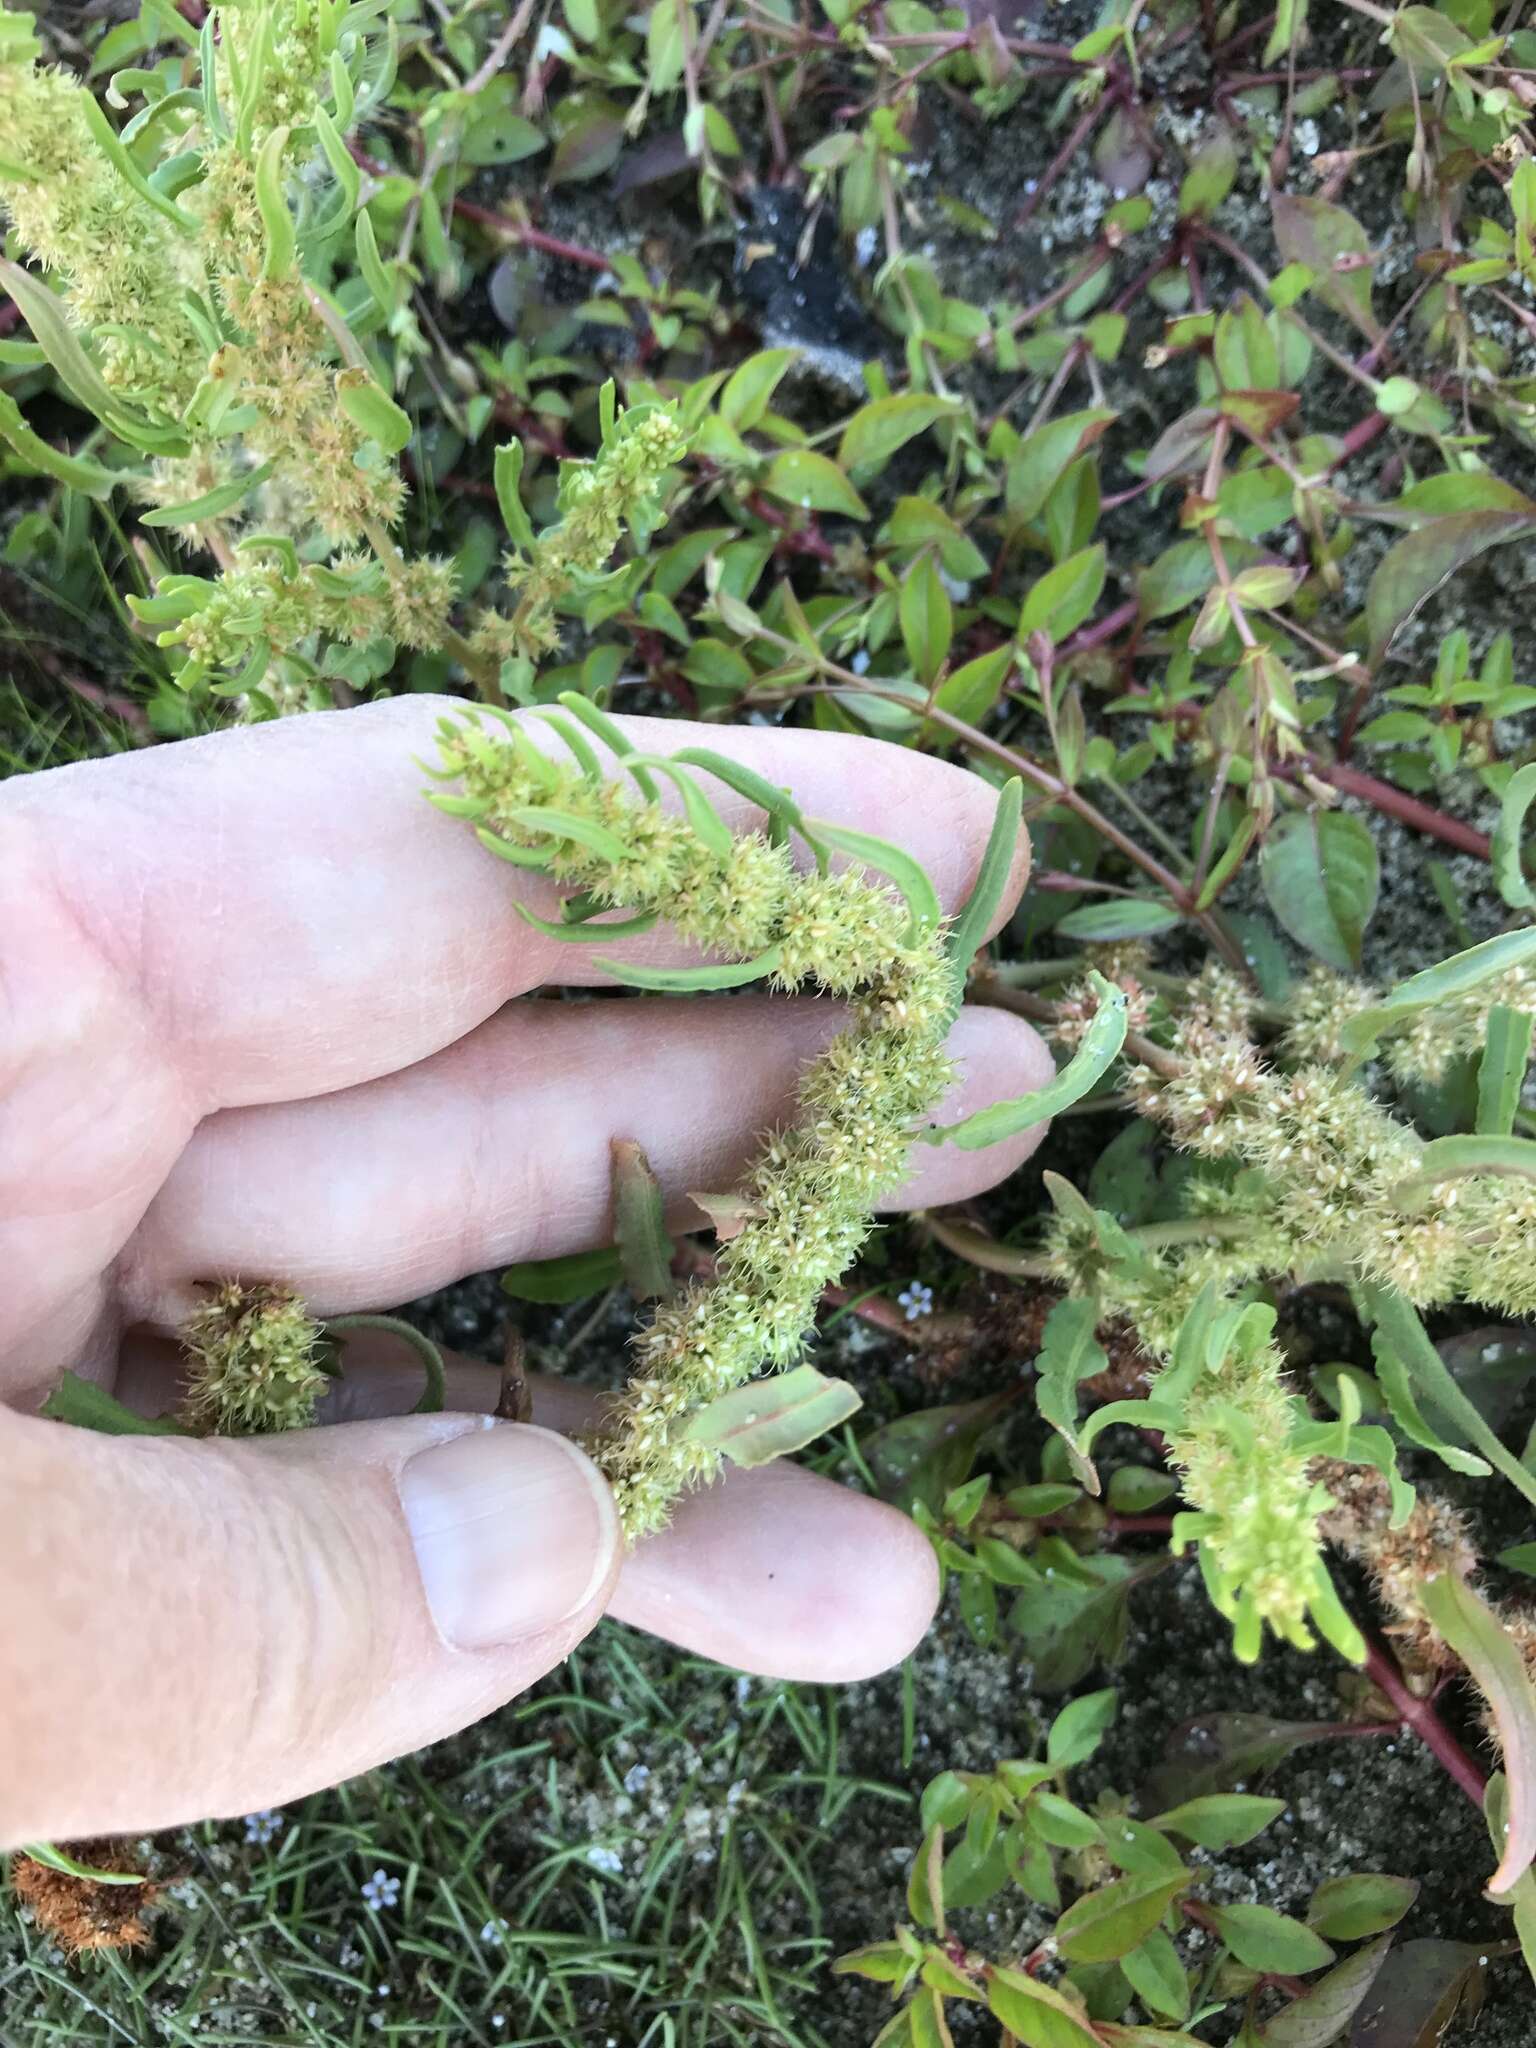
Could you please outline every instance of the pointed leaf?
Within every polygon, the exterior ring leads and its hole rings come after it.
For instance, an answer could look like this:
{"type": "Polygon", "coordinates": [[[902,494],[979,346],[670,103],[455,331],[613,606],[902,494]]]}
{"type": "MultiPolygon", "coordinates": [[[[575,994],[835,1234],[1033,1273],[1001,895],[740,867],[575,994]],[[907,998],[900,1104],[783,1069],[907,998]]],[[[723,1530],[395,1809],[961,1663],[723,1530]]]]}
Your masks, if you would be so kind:
{"type": "Polygon", "coordinates": [[[929,1144],[952,1142],[964,1150],[982,1149],[1048,1120],[1085,1096],[1111,1066],[1123,1046],[1127,1027],[1127,998],[1124,990],[1091,971],[1090,977],[1101,1003],[1076,1052],[1052,1082],[1021,1097],[991,1105],[950,1127],[931,1126],[917,1135],[929,1144]]]}
{"type": "Polygon", "coordinates": [[[688,1440],[713,1446],[739,1466],[752,1469],[793,1453],[850,1418],[863,1405],[860,1395],[846,1382],[823,1375],[807,1364],[741,1386],[711,1401],[691,1418],[684,1433],[688,1440]]]}

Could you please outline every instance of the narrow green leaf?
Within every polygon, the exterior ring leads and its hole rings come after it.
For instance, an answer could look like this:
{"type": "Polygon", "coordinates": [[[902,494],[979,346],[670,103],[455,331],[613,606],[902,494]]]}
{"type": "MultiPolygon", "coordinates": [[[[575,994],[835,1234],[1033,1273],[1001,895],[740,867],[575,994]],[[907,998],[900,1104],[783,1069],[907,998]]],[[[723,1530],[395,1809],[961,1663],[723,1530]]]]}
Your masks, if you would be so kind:
{"type": "Polygon", "coordinates": [[[827,866],[827,849],[824,843],[813,836],[790,792],[772,783],[750,768],[710,749],[699,747],[688,747],[677,751],[673,758],[679,762],[705,770],[766,813],[771,824],[785,833],[792,831],[798,833],[816,857],[818,871],[825,873],[827,866]]]}
{"type": "MultiPolygon", "coordinates": [[[[1365,1299],[1378,1327],[1372,1339],[1381,1378],[1384,1357],[1401,1363],[1416,1394],[1433,1405],[1528,1500],[1536,1505],[1536,1478],[1506,1448],[1459,1385],[1430,1340],[1415,1309],[1405,1297],[1392,1289],[1369,1287],[1364,1290],[1365,1299]]],[[[1444,1446],[1436,1446],[1443,1458],[1444,1446]]]]}
{"type": "Polygon", "coordinates": [[[612,831],[595,821],[551,807],[536,804],[511,809],[505,814],[509,822],[523,829],[570,841],[582,847],[605,863],[619,865],[625,860],[627,850],[622,840],[612,831]]]}
{"type": "Polygon", "coordinates": [[[1063,1438],[1076,1478],[1095,1497],[1101,1490],[1098,1474],[1078,1437],[1078,1388],[1082,1380],[1107,1370],[1108,1359],[1094,1336],[1098,1318],[1095,1300],[1072,1296],[1056,1304],[1047,1319],[1037,1362],[1036,1402],[1039,1413],[1063,1438]]]}
{"type": "Polygon", "coordinates": [[[152,1420],[136,1414],[98,1384],[66,1370],[39,1410],[45,1418],[113,1435],[184,1436],[191,1434],[171,1418],[152,1420]]]}
{"type": "Polygon", "coordinates": [[[1508,1136],[1458,1134],[1432,1141],[1424,1146],[1420,1167],[1412,1177],[1393,1190],[1394,1199],[1401,1199],[1413,1191],[1424,1190],[1444,1180],[1480,1175],[1536,1180],[1536,1141],[1508,1136]]]}
{"type": "Polygon", "coordinates": [[[685,1431],[686,1439],[711,1445],[740,1467],[754,1468],[795,1452],[852,1417],[862,1405],[861,1396],[846,1382],[824,1376],[815,1367],[805,1364],[734,1389],[706,1405],[691,1418],[685,1431]]]}
{"type": "Polygon", "coordinates": [[[733,848],[733,838],[729,827],[710,803],[676,756],[636,754],[630,764],[631,773],[638,766],[666,776],[677,788],[683,800],[684,810],[690,828],[706,849],[722,861],[729,859],[733,848]]]}
{"type": "Polygon", "coordinates": [[[611,1144],[615,1239],[626,1283],[638,1300],[667,1300],[675,1290],[670,1268],[675,1248],[666,1228],[664,1203],[659,1183],[641,1146],[633,1140],[615,1139],[611,1144]]]}
{"type": "Polygon", "coordinates": [[[36,1862],[65,1875],[94,1884],[113,1886],[143,1885],[147,1880],[143,1874],[104,1869],[78,1861],[50,1843],[38,1842],[24,1845],[20,1852],[36,1862]]]}
{"type": "Polygon", "coordinates": [[[1382,1035],[1401,1026],[1425,1009],[1436,1007],[1462,995],[1487,980],[1536,957],[1536,926],[1499,934],[1406,979],[1388,992],[1381,1003],[1345,1021],[1340,1033],[1342,1043],[1349,1049],[1354,1065],[1369,1056],[1382,1035]]]}
{"type": "Polygon", "coordinates": [[[402,1318],[385,1314],[359,1313],[327,1319],[325,1326],[328,1333],[342,1335],[361,1330],[379,1331],[399,1337],[415,1351],[423,1367],[425,1378],[424,1389],[410,1413],[441,1413],[445,1406],[446,1388],[444,1360],[439,1347],[423,1332],[402,1318]]]}
{"type": "Polygon", "coordinates": [[[349,367],[336,373],[335,386],[338,401],[347,417],[388,456],[398,455],[409,442],[413,430],[410,417],[374,380],[368,371],[359,367],[349,367]]]}
{"type": "Polygon", "coordinates": [[[1496,1846],[1500,1864],[1487,1888],[1495,1896],[1509,1892],[1536,1861],[1536,1690],[1516,1642],[1494,1611],[1455,1569],[1421,1581],[1417,1590],[1429,1619],[1473,1677],[1493,1711],[1503,1763],[1507,1802],[1503,1841],[1496,1846]]]}
{"type": "Polygon", "coordinates": [[[916,944],[942,921],[942,909],[934,886],[920,863],[903,849],[883,839],[820,819],[810,821],[810,832],[829,847],[852,856],[867,867],[879,870],[895,882],[907,905],[911,919],[910,943],[916,944]]]}
{"type": "Polygon", "coordinates": [[[598,963],[606,974],[626,985],[663,993],[691,993],[746,985],[773,972],[779,961],[782,948],[776,945],[749,961],[694,968],[649,967],[603,960],[598,963]]]}
{"type": "Polygon", "coordinates": [[[32,432],[15,400],[6,392],[0,390],[0,436],[32,470],[95,499],[106,499],[119,484],[135,481],[130,473],[110,470],[86,458],[72,456],[56,449],[32,432]]]}
{"type": "Polygon", "coordinates": [[[588,1298],[618,1284],[623,1274],[618,1250],[608,1247],[518,1264],[505,1269],[500,1278],[501,1289],[514,1298],[549,1305],[563,1305],[588,1298]]]}
{"type": "Polygon", "coordinates": [[[1477,1133],[1485,1136],[1506,1137],[1511,1134],[1531,1056],[1533,1035],[1536,1019],[1529,1011],[1519,1011],[1505,1005],[1495,1005],[1490,1012],[1478,1079],[1477,1133]]]}
{"type": "Polygon", "coordinates": [[[964,1150],[983,1149],[1053,1117],[1085,1096],[1107,1071],[1122,1049],[1127,1029],[1127,997],[1122,989],[1092,971],[1089,975],[1101,1004],[1074,1056],[1050,1083],[1024,1096],[991,1105],[950,1127],[931,1127],[917,1135],[926,1143],[952,1142],[964,1150]]]}
{"type": "Polygon", "coordinates": [[[181,235],[191,238],[198,234],[198,222],[153,186],[118,136],[94,92],[82,91],[75,100],[98,148],[119,175],[140,198],[173,224],[181,235]]]}
{"type": "Polygon", "coordinates": [[[515,903],[514,908],[523,920],[546,936],[564,943],[597,944],[641,935],[653,928],[658,921],[656,913],[646,913],[605,923],[595,922],[563,923],[542,918],[520,903],[515,903]]]}
{"type": "Polygon", "coordinates": [[[953,613],[950,599],[942,583],[932,554],[923,554],[910,568],[901,583],[898,609],[903,642],[918,679],[927,686],[935,682],[947,656],[953,632],[953,613]]]}
{"type": "Polygon", "coordinates": [[[290,132],[285,125],[272,130],[262,147],[257,160],[255,179],[256,196],[265,234],[262,276],[265,281],[279,281],[290,276],[295,268],[297,248],[296,231],[283,188],[283,158],[290,132]]]}
{"type": "Polygon", "coordinates": [[[845,428],[839,445],[838,462],[844,470],[872,475],[882,468],[901,446],[942,418],[954,415],[958,409],[955,402],[923,393],[911,392],[874,400],[856,411],[845,428]]]}
{"type": "Polygon", "coordinates": [[[1107,903],[1087,905],[1071,912],[1057,922],[1055,929],[1061,934],[1087,943],[1100,944],[1121,939],[1147,937],[1172,929],[1182,921],[1183,913],[1168,903],[1140,897],[1117,897],[1107,903]]]}
{"type": "Polygon", "coordinates": [[[535,545],[535,535],[531,520],[520,496],[520,482],[524,460],[524,449],[521,442],[513,441],[496,449],[493,464],[494,487],[504,527],[514,546],[530,552],[535,545]]]}
{"type": "Polygon", "coordinates": [[[142,524],[149,527],[172,527],[189,526],[218,518],[239,506],[253,489],[265,482],[272,473],[274,464],[266,463],[255,469],[215,487],[195,500],[172,506],[161,507],[140,515],[142,524]]]}
{"type": "MultiPolygon", "coordinates": [[[[588,699],[574,692],[562,692],[559,701],[562,706],[604,742],[622,763],[639,751],[617,723],[588,699]]],[[[656,800],[659,793],[655,782],[643,767],[635,767],[629,771],[644,796],[650,800],[656,800]]]]}
{"type": "Polygon", "coordinates": [[[1044,1984],[1020,1970],[995,1967],[988,1970],[986,1980],[988,2009],[1022,2048],[1097,2048],[1101,2038],[1082,2008],[1072,2003],[1060,1990],[1044,1984]]]}
{"type": "Polygon", "coordinates": [[[789,367],[803,353],[797,346],[758,351],[740,363],[724,384],[718,403],[719,414],[738,434],[750,431],[758,425],[769,408],[775,389],[789,367]]]}
{"type": "Polygon", "coordinates": [[[1536,893],[1525,878],[1522,846],[1526,817],[1536,796],[1536,761],[1517,770],[1505,787],[1502,797],[1500,819],[1492,838],[1492,858],[1495,880],[1506,903],[1516,909],[1536,907],[1536,893]]]}
{"type": "Polygon", "coordinates": [[[956,969],[957,994],[963,994],[966,978],[1004,896],[1012,870],[1021,827],[1023,782],[1014,776],[1000,789],[989,837],[974,884],[945,938],[946,950],[956,969]]]}

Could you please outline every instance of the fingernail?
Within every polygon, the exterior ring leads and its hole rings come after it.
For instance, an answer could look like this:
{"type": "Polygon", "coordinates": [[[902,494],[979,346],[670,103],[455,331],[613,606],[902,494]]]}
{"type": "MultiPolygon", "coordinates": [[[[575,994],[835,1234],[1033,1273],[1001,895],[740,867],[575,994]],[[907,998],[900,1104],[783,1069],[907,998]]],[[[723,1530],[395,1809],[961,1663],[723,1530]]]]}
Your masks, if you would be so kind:
{"type": "Polygon", "coordinates": [[[561,1623],[590,1603],[611,1570],[620,1539],[611,1492],[594,1464],[571,1442],[544,1428],[509,1423],[469,1432],[414,1456],[403,1468],[399,1489],[423,1585],[434,1619],[444,1639],[458,1648],[481,1649],[512,1642],[561,1623]]]}

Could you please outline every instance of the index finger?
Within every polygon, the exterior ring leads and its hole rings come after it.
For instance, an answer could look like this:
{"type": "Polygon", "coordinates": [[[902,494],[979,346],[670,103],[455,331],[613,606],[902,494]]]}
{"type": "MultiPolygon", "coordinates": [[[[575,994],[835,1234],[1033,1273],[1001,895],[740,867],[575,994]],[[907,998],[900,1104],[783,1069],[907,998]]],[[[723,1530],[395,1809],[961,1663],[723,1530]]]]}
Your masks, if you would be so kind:
{"type": "MultiPolygon", "coordinates": [[[[6,807],[13,822],[35,829],[42,872],[84,940],[134,997],[201,1114],[223,1107],[313,1096],[393,1072],[452,1043],[511,998],[544,982],[603,981],[595,962],[531,929],[511,912],[515,897],[548,915],[556,898],[549,883],[491,859],[469,831],[425,803],[416,758],[431,755],[439,717],[466,709],[458,700],[417,697],[279,721],[105,762],[86,763],[8,786],[6,807]]],[[[620,722],[641,748],[664,753],[703,743],[792,789],[805,811],[899,841],[928,871],[947,910],[959,906],[974,880],[996,807],[993,789],[963,769],[870,738],[629,718],[620,722]]],[[[711,784],[716,807],[738,829],[762,817],[744,798],[711,784]]],[[[687,958],[665,935],[643,943],[643,958],[687,958]]],[[[1011,911],[1028,867],[1023,849],[1000,919],[1011,911]]]]}

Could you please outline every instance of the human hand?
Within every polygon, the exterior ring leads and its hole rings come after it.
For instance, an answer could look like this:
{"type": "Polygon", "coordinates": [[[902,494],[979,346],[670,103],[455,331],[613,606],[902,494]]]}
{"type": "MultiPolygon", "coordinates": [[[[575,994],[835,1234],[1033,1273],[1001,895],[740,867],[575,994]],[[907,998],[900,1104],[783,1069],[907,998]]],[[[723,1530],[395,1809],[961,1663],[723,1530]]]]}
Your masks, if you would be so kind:
{"type": "MultiPolygon", "coordinates": [[[[408,1416],[421,1376],[387,1341],[350,1340],[331,1427],[244,1442],[99,1436],[30,1413],[69,1366],[153,1414],[175,1405],[174,1331],[208,1278],[270,1279],[293,1287],[321,1317],[410,1299],[478,1270],[605,1241],[612,1138],[638,1139],[672,1202],[737,1178],[763,1128],[791,1110],[796,1072],[839,1023],[830,1002],[759,998],[505,1004],[545,982],[600,981],[599,969],[514,916],[514,895],[549,914],[549,885],[499,864],[422,801],[411,756],[428,753],[442,702],[417,698],[282,722],[14,781],[0,791],[0,1583],[0,1844],[146,1829],[278,1805],[467,1725],[551,1669],[605,1612],[739,1668],[814,1680],[854,1679],[899,1660],[927,1627],[936,1594],[931,1550],[903,1516],[788,1465],[741,1473],[682,1504],[670,1530],[623,1557],[609,1494],[591,1461],[548,1427],[490,1423],[497,1375],[463,1360],[450,1367],[448,1413],[408,1416]]],[[[807,811],[902,841],[924,864],[950,910],[972,883],[992,817],[992,792],[957,768],[867,739],[632,720],[639,743],[663,752],[701,737],[793,790],[807,811]]],[[[964,1012],[950,1042],[963,1074],[943,1120],[1039,1085],[1053,1065],[1029,1027],[995,1009],[964,1012]]],[[[904,1206],[960,1199],[1012,1170],[1038,1133],[978,1154],[922,1148],[904,1206]]],[[[539,1424],[579,1427],[587,1409],[577,1389],[548,1385],[535,1398],[539,1424]]],[[[626,943],[623,958],[682,959],[687,953],[660,933],[626,943]]],[[[728,792],[710,792],[736,823],[755,815],[728,792]]]]}

